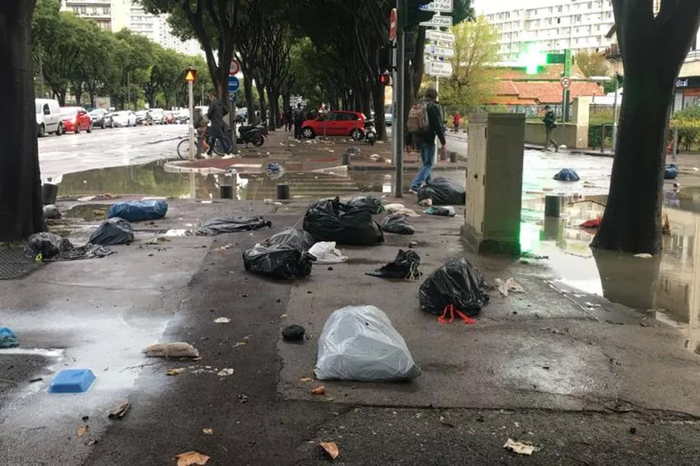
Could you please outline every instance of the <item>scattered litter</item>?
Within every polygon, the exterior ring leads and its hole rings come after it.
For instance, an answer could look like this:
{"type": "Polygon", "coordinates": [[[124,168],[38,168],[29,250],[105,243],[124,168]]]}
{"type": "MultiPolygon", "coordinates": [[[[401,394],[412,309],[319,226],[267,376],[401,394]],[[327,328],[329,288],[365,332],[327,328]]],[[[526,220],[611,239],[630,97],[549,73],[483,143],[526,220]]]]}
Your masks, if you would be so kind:
{"type": "Polygon", "coordinates": [[[364,306],[348,306],[333,312],[327,320],[319,339],[316,366],[314,370],[316,377],[320,380],[332,379],[366,381],[383,381],[410,380],[420,375],[421,371],[414,361],[402,336],[395,330],[386,314],[375,306],[368,305],[364,306]]]}
{"type": "Polygon", "coordinates": [[[416,198],[420,201],[424,199],[431,199],[433,205],[465,205],[466,196],[464,186],[450,179],[443,177],[438,177],[431,180],[418,189],[416,198]]]}
{"type": "Polygon", "coordinates": [[[272,180],[276,180],[280,178],[284,175],[285,171],[283,166],[276,162],[269,162],[266,167],[266,174],[268,178],[272,180]]]}
{"type": "Polygon", "coordinates": [[[325,393],[325,386],[321,385],[311,389],[311,394],[316,395],[324,395],[325,393]]]}
{"type": "Polygon", "coordinates": [[[120,419],[124,417],[128,411],[130,407],[129,401],[122,401],[108,412],[108,419],[120,419]]]}
{"type": "Polygon", "coordinates": [[[391,262],[372,272],[367,272],[366,275],[383,278],[417,280],[421,275],[419,268],[421,260],[419,255],[415,252],[411,250],[403,250],[399,249],[396,258],[391,262]]]}
{"type": "Polygon", "coordinates": [[[597,217],[597,218],[585,221],[579,225],[581,228],[596,229],[600,227],[601,223],[601,217],[597,217]]]}
{"type": "Polygon", "coordinates": [[[393,204],[388,204],[384,206],[387,213],[392,214],[400,214],[405,215],[409,217],[419,217],[420,215],[413,210],[406,208],[403,204],[397,203],[391,203],[393,204]]]}
{"type": "Polygon", "coordinates": [[[637,253],[639,254],[635,254],[634,257],[639,258],[648,259],[653,258],[653,255],[648,253],[637,253]]]}
{"type": "Polygon", "coordinates": [[[449,427],[455,427],[457,426],[453,423],[447,420],[444,416],[440,416],[439,421],[440,423],[449,427]]]}
{"type": "Polygon", "coordinates": [[[522,455],[526,455],[530,456],[534,452],[540,449],[528,443],[522,442],[517,442],[512,440],[509,437],[507,441],[502,448],[504,448],[518,454],[522,455]]]}
{"type": "Polygon", "coordinates": [[[89,430],[89,426],[87,425],[83,425],[78,428],[76,433],[78,438],[79,438],[86,434],[89,430]]]}
{"type": "Polygon", "coordinates": [[[31,379],[30,378],[29,383],[35,383],[41,381],[43,381],[43,379],[42,377],[38,377],[36,378],[31,379]]]}
{"type": "Polygon", "coordinates": [[[173,343],[164,343],[154,344],[149,346],[143,350],[147,357],[183,358],[196,358],[200,356],[198,350],[188,343],[182,342],[175,342],[173,343]]]}
{"type": "Polygon", "coordinates": [[[522,252],[520,257],[523,258],[538,260],[548,260],[550,256],[542,255],[538,255],[528,251],[524,251],[526,252],[522,252]]]}
{"type": "Polygon", "coordinates": [[[141,201],[129,201],[114,203],[107,212],[107,218],[121,218],[130,222],[161,219],[166,215],[168,208],[167,202],[163,200],[145,200],[141,201]]]}
{"type": "Polygon", "coordinates": [[[378,154],[372,154],[368,157],[373,161],[377,161],[382,157],[378,154]]]}
{"type": "Polygon", "coordinates": [[[226,317],[219,317],[214,320],[214,323],[223,324],[230,323],[231,321],[231,319],[226,317]]]}
{"type": "Polygon", "coordinates": [[[82,393],[88,390],[93,384],[95,380],[95,376],[91,370],[87,369],[66,369],[59,372],[50,383],[48,391],[51,393],[82,393]]]}
{"type": "Polygon", "coordinates": [[[336,248],[336,242],[317,242],[307,251],[316,258],[316,262],[322,264],[335,264],[344,262],[348,260],[348,257],[343,255],[341,251],[336,248]]]}
{"type": "Polygon", "coordinates": [[[220,377],[225,377],[233,375],[235,372],[236,371],[232,368],[225,368],[223,369],[222,369],[216,374],[220,377]]]}
{"type": "Polygon", "coordinates": [[[404,214],[397,213],[386,216],[383,221],[381,227],[384,232],[399,234],[403,234],[410,235],[415,233],[414,229],[408,222],[408,216],[404,214]]]}
{"type": "Polygon", "coordinates": [[[184,229],[168,229],[163,235],[163,237],[184,237],[189,236],[192,234],[190,230],[184,229]]]}
{"type": "Polygon", "coordinates": [[[0,349],[11,348],[19,346],[19,342],[14,332],[10,328],[4,327],[0,327],[0,349]]]}
{"type": "Polygon", "coordinates": [[[288,326],[283,329],[282,334],[284,341],[293,342],[303,342],[305,331],[304,327],[294,324],[288,326]]]}
{"type": "Polygon", "coordinates": [[[481,273],[464,258],[450,260],[436,271],[424,281],[419,290],[420,308],[424,311],[439,316],[443,316],[449,305],[453,305],[454,309],[463,313],[470,317],[476,316],[480,311],[482,307],[487,305],[489,301],[489,296],[486,292],[487,285],[481,273]]]}
{"type": "Polygon", "coordinates": [[[409,248],[413,249],[414,248],[418,246],[418,242],[416,241],[413,241],[409,242],[409,248]]]}
{"type": "Polygon", "coordinates": [[[512,277],[505,280],[505,281],[499,278],[495,278],[495,284],[498,290],[504,297],[508,296],[510,292],[515,293],[525,293],[525,289],[517,282],[512,277]]]}
{"type": "Polygon", "coordinates": [[[244,265],[247,271],[282,279],[304,278],[311,273],[313,258],[307,251],[314,242],[311,235],[305,231],[289,228],[272,236],[261,243],[255,244],[253,248],[244,251],[243,255],[244,265]]]}
{"type": "Polygon", "coordinates": [[[202,431],[205,435],[212,435],[214,434],[214,430],[211,428],[203,428],[202,431]]]}
{"type": "Polygon", "coordinates": [[[425,214],[439,216],[448,216],[452,217],[456,215],[456,211],[455,211],[454,207],[448,206],[450,207],[430,207],[424,211],[425,214]]]}
{"type": "Polygon", "coordinates": [[[103,245],[113,245],[128,244],[134,241],[134,234],[130,223],[122,218],[114,217],[116,218],[111,218],[101,224],[90,236],[88,242],[94,244],[103,245]]]}
{"type": "Polygon", "coordinates": [[[26,248],[26,252],[28,256],[33,257],[41,256],[41,260],[45,260],[52,259],[60,254],[73,248],[73,246],[69,240],[53,233],[47,232],[40,232],[29,236],[26,248]]]}
{"type": "Polygon", "coordinates": [[[195,465],[200,466],[205,465],[209,461],[210,457],[204,454],[200,453],[196,451],[189,451],[176,455],[177,466],[191,466],[195,465]]]}
{"type": "Polygon", "coordinates": [[[309,377],[302,377],[301,379],[300,377],[300,382],[306,383],[314,381],[313,380],[313,379],[309,377]]]}
{"type": "Polygon", "coordinates": [[[61,214],[56,206],[52,204],[48,205],[43,206],[43,217],[46,219],[57,219],[61,218],[61,214]]]}
{"type": "Polygon", "coordinates": [[[379,200],[379,208],[364,197],[364,201],[354,200],[349,203],[343,203],[337,198],[333,200],[321,200],[313,203],[306,212],[302,228],[310,233],[316,241],[335,241],[340,244],[363,245],[373,245],[384,241],[381,229],[372,217],[382,205],[379,200]]]}
{"type": "Polygon", "coordinates": [[[557,174],[554,175],[553,179],[559,181],[579,181],[580,179],[579,175],[572,169],[565,168],[560,170],[557,174]]]}
{"type": "Polygon", "coordinates": [[[319,445],[328,455],[332,460],[335,460],[339,455],[340,454],[339,449],[336,443],[334,442],[320,442],[319,445]]]}
{"type": "Polygon", "coordinates": [[[172,368],[174,369],[169,369],[166,371],[166,375],[171,376],[176,376],[180,374],[185,372],[185,368],[172,368]]]}
{"type": "Polygon", "coordinates": [[[206,221],[200,226],[196,232],[197,235],[208,236],[212,236],[224,233],[230,233],[235,232],[257,230],[266,227],[271,228],[272,224],[261,217],[248,217],[237,216],[233,217],[223,217],[213,218],[206,221]]]}
{"type": "Polygon", "coordinates": [[[433,205],[432,199],[428,198],[424,199],[423,199],[418,202],[418,205],[424,207],[429,207],[433,205]]]}
{"type": "Polygon", "coordinates": [[[233,246],[232,242],[218,248],[215,249],[217,250],[227,250],[232,248],[233,246]]]}

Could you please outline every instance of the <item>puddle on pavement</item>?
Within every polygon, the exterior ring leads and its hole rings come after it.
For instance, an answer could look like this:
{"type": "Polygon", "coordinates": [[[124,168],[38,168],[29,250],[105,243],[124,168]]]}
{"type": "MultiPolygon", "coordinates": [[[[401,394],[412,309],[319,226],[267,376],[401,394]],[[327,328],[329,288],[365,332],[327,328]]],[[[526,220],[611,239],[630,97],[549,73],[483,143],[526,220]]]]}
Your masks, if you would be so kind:
{"type": "Polygon", "coordinates": [[[77,204],[63,213],[64,216],[70,218],[81,218],[87,221],[96,221],[105,220],[107,216],[107,210],[109,209],[109,205],[99,204],[77,204]]]}

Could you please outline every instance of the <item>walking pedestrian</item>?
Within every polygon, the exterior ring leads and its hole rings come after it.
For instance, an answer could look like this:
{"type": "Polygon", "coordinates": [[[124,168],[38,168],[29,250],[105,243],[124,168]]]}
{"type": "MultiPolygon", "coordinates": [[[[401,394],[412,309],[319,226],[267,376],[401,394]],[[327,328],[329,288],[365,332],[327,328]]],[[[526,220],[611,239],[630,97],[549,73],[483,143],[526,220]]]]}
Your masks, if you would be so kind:
{"type": "Polygon", "coordinates": [[[210,93],[210,104],[207,113],[207,117],[210,121],[210,125],[208,129],[209,143],[209,149],[207,154],[211,156],[214,145],[217,139],[220,139],[226,152],[230,151],[230,145],[225,135],[226,126],[223,118],[228,112],[222,101],[217,98],[215,93],[210,93]]]}
{"type": "Polygon", "coordinates": [[[285,130],[289,133],[292,129],[294,124],[293,119],[293,110],[292,106],[289,106],[285,111],[284,115],[285,125],[285,130]]]}
{"type": "Polygon", "coordinates": [[[295,139],[302,140],[302,126],[305,117],[301,103],[298,103],[296,109],[294,113],[294,135],[295,139]]]}
{"type": "Polygon", "coordinates": [[[462,117],[459,111],[458,111],[454,114],[453,119],[454,132],[456,133],[458,132],[461,124],[462,117]]]}
{"type": "Polygon", "coordinates": [[[411,183],[410,192],[416,193],[423,183],[430,181],[436,148],[435,141],[436,136],[440,141],[442,153],[446,150],[445,130],[441,110],[437,103],[437,91],[433,88],[428,88],[423,99],[412,107],[408,116],[407,129],[412,135],[421,155],[421,168],[411,183]]]}
{"type": "Polygon", "coordinates": [[[553,133],[557,126],[556,123],[556,116],[553,110],[551,110],[550,106],[546,105],[544,109],[545,113],[543,120],[545,128],[545,143],[544,150],[548,152],[550,143],[552,143],[556,152],[559,150],[559,146],[557,142],[553,137],[553,133]]]}

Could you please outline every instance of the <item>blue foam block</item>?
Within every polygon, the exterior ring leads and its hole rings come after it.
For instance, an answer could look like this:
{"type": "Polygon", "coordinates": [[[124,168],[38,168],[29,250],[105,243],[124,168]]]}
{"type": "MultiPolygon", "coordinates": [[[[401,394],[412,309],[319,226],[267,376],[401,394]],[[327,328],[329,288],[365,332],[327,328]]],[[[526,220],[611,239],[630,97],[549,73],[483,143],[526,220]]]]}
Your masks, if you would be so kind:
{"type": "Polygon", "coordinates": [[[17,337],[12,330],[6,327],[0,327],[0,348],[8,348],[17,347],[18,345],[17,337]]]}
{"type": "Polygon", "coordinates": [[[54,393],[81,393],[87,391],[92,385],[96,378],[92,371],[88,369],[67,369],[59,372],[52,381],[49,387],[49,392],[54,393]]]}

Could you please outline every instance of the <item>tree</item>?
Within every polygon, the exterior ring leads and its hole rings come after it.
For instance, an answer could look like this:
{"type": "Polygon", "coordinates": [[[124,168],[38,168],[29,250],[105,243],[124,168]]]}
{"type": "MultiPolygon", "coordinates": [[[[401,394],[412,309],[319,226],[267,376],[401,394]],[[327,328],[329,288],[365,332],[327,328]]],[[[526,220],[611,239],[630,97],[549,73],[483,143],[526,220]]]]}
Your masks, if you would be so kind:
{"type": "Polygon", "coordinates": [[[125,28],[114,35],[117,41],[114,58],[119,71],[119,76],[115,84],[112,94],[113,99],[118,107],[135,109],[139,100],[144,97],[144,87],[149,80],[151,67],[154,60],[154,52],[156,45],[146,37],[133,33],[125,28]]]}
{"type": "Polygon", "coordinates": [[[43,229],[41,186],[37,148],[32,63],[32,15],[35,5],[35,0],[5,0],[0,3],[0,61],[4,64],[0,69],[0,87],[3,91],[3,111],[0,115],[0,138],[3,142],[2,153],[0,160],[0,241],[11,241],[20,240],[43,229]]]}
{"type": "Polygon", "coordinates": [[[661,248],[661,214],[666,131],[675,80],[698,28],[700,13],[700,2],[681,0],[663,0],[659,13],[654,17],[652,0],[612,0],[618,39],[625,71],[624,92],[608,200],[601,226],[592,243],[592,247],[635,253],[655,253],[661,248]]]}
{"type": "Polygon", "coordinates": [[[605,55],[597,52],[580,51],[575,54],[575,61],[585,77],[598,76],[607,76],[609,71],[609,66],[605,55]]]}
{"type": "Polygon", "coordinates": [[[446,79],[443,87],[442,85],[440,99],[442,103],[458,105],[467,109],[474,109],[493,93],[495,84],[495,73],[489,65],[498,61],[498,31],[483,18],[479,17],[474,22],[463,22],[451,27],[455,36],[454,57],[450,60],[453,70],[452,76],[446,79]]]}

